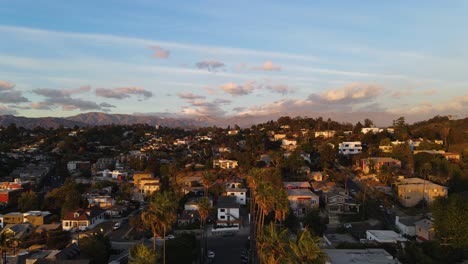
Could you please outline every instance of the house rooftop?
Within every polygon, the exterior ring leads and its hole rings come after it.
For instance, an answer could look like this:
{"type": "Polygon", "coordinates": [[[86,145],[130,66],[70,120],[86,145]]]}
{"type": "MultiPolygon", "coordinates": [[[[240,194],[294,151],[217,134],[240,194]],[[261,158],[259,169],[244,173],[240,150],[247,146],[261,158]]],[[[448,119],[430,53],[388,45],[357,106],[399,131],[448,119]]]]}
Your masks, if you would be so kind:
{"type": "Polygon", "coordinates": [[[236,202],[236,197],[234,196],[222,196],[218,198],[218,202],[217,207],[220,208],[239,208],[240,204],[236,202]]]}
{"type": "Polygon", "coordinates": [[[285,188],[289,189],[302,188],[310,188],[311,186],[308,181],[303,181],[301,182],[283,182],[284,189],[285,188]]]}
{"type": "Polygon", "coordinates": [[[312,197],[317,196],[317,195],[313,193],[313,192],[308,189],[288,189],[287,192],[288,196],[308,196],[312,197]]]}
{"type": "Polygon", "coordinates": [[[329,257],[329,262],[327,263],[338,264],[358,263],[363,264],[396,264],[400,263],[398,260],[393,258],[386,250],[382,249],[325,249],[323,250],[329,257]]]}
{"type": "Polygon", "coordinates": [[[226,188],[226,192],[247,192],[247,189],[245,188],[226,188]]]}
{"type": "Polygon", "coordinates": [[[416,222],[415,221],[415,225],[420,226],[426,230],[430,230],[429,229],[433,228],[433,222],[431,220],[427,219],[422,219],[420,220],[416,222]]]}

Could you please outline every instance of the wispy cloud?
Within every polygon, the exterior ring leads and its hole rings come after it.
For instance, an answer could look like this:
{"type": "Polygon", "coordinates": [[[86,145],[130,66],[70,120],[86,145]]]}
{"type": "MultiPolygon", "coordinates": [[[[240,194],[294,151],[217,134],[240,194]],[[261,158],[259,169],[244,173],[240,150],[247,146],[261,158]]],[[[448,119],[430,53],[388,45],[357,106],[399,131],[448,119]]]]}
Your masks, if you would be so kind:
{"type": "Polygon", "coordinates": [[[129,97],[132,95],[140,95],[144,97],[144,98],[148,98],[152,97],[153,93],[140,87],[123,87],[121,88],[114,88],[110,89],[106,88],[97,88],[96,91],[96,95],[107,98],[120,99],[124,99],[129,97]]]}
{"type": "Polygon", "coordinates": [[[207,60],[205,61],[201,61],[196,63],[196,67],[200,69],[205,69],[209,71],[216,71],[225,67],[225,65],[223,62],[212,60],[207,60]]]}
{"type": "Polygon", "coordinates": [[[199,52],[205,54],[211,54],[218,55],[222,54],[227,55],[235,55],[252,56],[293,60],[304,61],[317,61],[318,57],[308,55],[279,52],[272,52],[238,48],[203,45],[189,44],[173,42],[167,42],[148,39],[118,36],[107,34],[95,34],[57,31],[38,29],[25,27],[21,27],[0,25],[0,32],[7,32],[11,34],[16,34],[35,38],[48,39],[52,42],[58,39],[67,39],[85,41],[83,42],[92,41],[99,43],[122,44],[136,46],[140,47],[144,46],[149,47],[154,46],[185,50],[195,52],[199,52]]]}
{"type": "Polygon", "coordinates": [[[16,115],[17,113],[18,112],[14,109],[12,109],[4,105],[0,104],[0,115],[16,115]]]}
{"type": "Polygon", "coordinates": [[[87,86],[82,86],[77,88],[71,89],[58,89],[42,88],[34,89],[33,92],[39,95],[41,95],[47,97],[54,98],[69,97],[74,94],[76,94],[88,92],[92,89],[91,88],[88,84],[87,86]]]}
{"type": "Polygon", "coordinates": [[[177,96],[182,99],[186,100],[190,100],[205,99],[205,96],[198,95],[191,93],[178,93],[177,96]]]}
{"type": "Polygon", "coordinates": [[[29,102],[29,100],[25,97],[24,97],[20,91],[6,91],[0,93],[0,102],[5,103],[18,103],[29,102]]]}
{"type": "Polygon", "coordinates": [[[150,46],[150,50],[151,48],[154,52],[152,56],[156,58],[166,59],[167,58],[170,56],[170,51],[164,49],[159,46],[150,46]]]}
{"type": "Polygon", "coordinates": [[[294,89],[288,86],[289,85],[280,84],[278,85],[267,85],[266,88],[271,91],[277,93],[284,95],[289,94],[294,92],[294,89]]]}

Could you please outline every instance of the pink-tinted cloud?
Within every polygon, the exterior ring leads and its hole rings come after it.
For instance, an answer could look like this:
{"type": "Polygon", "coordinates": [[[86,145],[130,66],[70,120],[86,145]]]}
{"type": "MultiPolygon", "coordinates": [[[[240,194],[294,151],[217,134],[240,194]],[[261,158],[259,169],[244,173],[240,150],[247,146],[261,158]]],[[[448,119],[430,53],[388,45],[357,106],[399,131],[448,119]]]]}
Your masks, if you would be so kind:
{"type": "Polygon", "coordinates": [[[350,84],[343,87],[326,91],[321,94],[320,97],[325,100],[331,102],[335,102],[344,103],[364,101],[372,99],[378,96],[382,93],[383,89],[382,87],[374,84],[370,84],[355,82],[350,84]]]}
{"type": "Polygon", "coordinates": [[[129,97],[132,95],[140,95],[144,97],[144,98],[148,98],[152,97],[153,93],[140,87],[123,87],[121,88],[114,88],[110,89],[106,88],[97,88],[96,91],[96,95],[107,98],[120,99],[124,99],[129,97]]]}
{"type": "Polygon", "coordinates": [[[258,67],[258,66],[253,67],[254,70],[273,71],[280,71],[281,69],[281,67],[277,65],[276,65],[271,61],[265,61],[262,66],[258,67]]]}
{"type": "Polygon", "coordinates": [[[251,81],[252,82],[247,82],[246,84],[242,85],[235,83],[226,83],[221,85],[220,88],[225,92],[234,96],[238,96],[245,95],[252,93],[255,88],[255,82],[251,81]]]}
{"type": "Polygon", "coordinates": [[[166,59],[167,58],[170,56],[170,51],[168,50],[166,50],[158,46],[150,46],[149,48],[153,50],[154,52],[152,56],[156,58],[166,59]]]}
{"type": "Polygon", "coordinates": [[[3,90],[10,90],[14,88],[15,86],[15,84],[13,83],[2,80],[0,80],[0,91],[3,90]]]}
{"type": "Polygon", "coordinates": [[[198,95],[191,93],[178,93],[177,96],[182,99],[187,100],[192,100],[203,99],[206,97],[204,96],[198,95]]]}

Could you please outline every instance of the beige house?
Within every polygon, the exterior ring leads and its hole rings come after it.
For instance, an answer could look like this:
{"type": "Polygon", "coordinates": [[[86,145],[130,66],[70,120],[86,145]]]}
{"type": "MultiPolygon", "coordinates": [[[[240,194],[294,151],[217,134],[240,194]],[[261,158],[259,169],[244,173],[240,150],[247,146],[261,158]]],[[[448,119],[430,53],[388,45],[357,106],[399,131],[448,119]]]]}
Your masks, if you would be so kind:
{"type": "Polygon", "coordinates": [[[296,216],[305,216],[310,210],[314,208],[318,208],[319,204],[319,196],[314,193],[308,189],[286,189],[288,198],[291,208],[296,216]]]}
{"type": "Polygon", "coordinates": [[[238,167],[238,161],[234,160],[220,159],[216,160],[213,160],[213,168],[230,169],[234,169],[238,167]]]}
{"type": "Polygon", "coordinates": [[[316,131],[314,132],[315,138],[319,138],[320,137],[325,138],[329,138],[333,137],[336,133],[336,131],[332,130],[328,130],[324,131],[316,131]]]}
{"type": "Polygon", "coordinates": [[[359,164],[361,169],[364,173],[368,173],[372,171],[373,168],[376,171],[380,171],[380,169],[384,166],[395,168],[401,168],[401,161],[392,158],[386,157],[371,157],[369,158],[361,159],[359,164]]]}
{"type": "Polygon", "coordinates": [[[133,177],[133,182],[135,186],[136,186],[140,184],[140,180],[144,178],[154,178],[154,174],[150,172],[134,172],[133,177]]]}
{"type": "Polygon", "coordinates": [[[433,183],[430,181],[418,178],[409,178],[401,180],[397,186],[397,195],[400,202],[403,206],[408,207],[412,207],[416,205],[423,200],[423,199],[429,203],[431,203],[438,197],[447,197],[448,193],[448,188],[444,186],[433,183]]]}

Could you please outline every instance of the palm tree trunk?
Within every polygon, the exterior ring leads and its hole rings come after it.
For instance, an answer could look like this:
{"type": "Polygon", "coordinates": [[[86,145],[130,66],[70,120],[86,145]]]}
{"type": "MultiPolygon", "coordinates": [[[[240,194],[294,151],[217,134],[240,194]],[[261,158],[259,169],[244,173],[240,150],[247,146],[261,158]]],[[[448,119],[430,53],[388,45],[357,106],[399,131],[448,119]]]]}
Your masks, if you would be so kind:
{"type": "Polygon", "coordinates": [[[166,227],[163,227],[163,264],[166,264],[166,227]]]}

